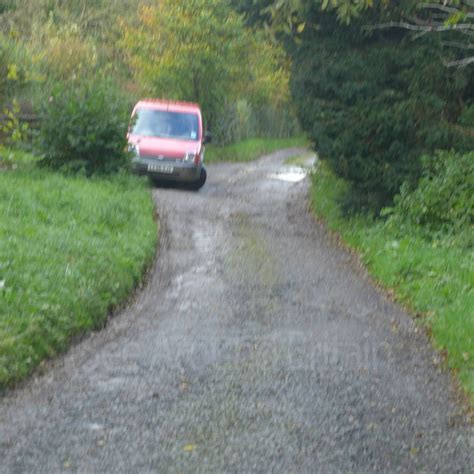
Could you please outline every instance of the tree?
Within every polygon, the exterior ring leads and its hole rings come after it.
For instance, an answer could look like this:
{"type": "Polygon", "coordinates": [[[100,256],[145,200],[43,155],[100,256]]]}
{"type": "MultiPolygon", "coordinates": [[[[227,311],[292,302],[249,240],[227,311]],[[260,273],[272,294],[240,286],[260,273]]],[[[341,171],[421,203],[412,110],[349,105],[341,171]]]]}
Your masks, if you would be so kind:
{"type": "Polygon", "coordinates": [[[356,18],[364,11],[373,6],[375,0],[274,0],[262,9],[262,13],[268,17],[271,23],[281,30],[288,33],[293,32],[302,32],[305,24],[305,17],[317,7],[322,11],[331,11],[335,12],[337,19],[342,23],[349,24],[352,18],[356,18]]]}
{"type": "Polygon", "coordinates": [[[13,0],[14,7],[0,11],[0,30],[20,48],[27,51],[33,60],[28,66],[33,66],[31,73],[38,82],[68,80],[75,77],[106,76],[114,76],[118,82],[125,82],[123,56],[116,46],[121,37],[121,32],[118,18],[125,15],[129,18],[136,16],[140,4],[144,5],[151,0],[78,0],[73,2],[61,0],[13,0]]]}
{"type": "MultiPolygon", "coordinates": [[[[221,130],[229,120],[228,113],[234,114],[233,120],[237,120],[236,102],[244,100],[253,108],[271,104],[276,107],[287,102],[289,95],[289,65],[284,51],[281,45],[271,42],[264,32],[246,28],[243,17],[230,7],[229,2],[225,0],[162,0],[158,4],[141,6],[137,20],[130,23],[123,21],[122,26],[123,32],[122,47],[136,84],[140,84],[140,94],[199,102],[209,126],[221,130]]],[[[226,133],[227,140],[233,134],[226,133]]]]}
{"type": "Polygon", "coordinates": [[[416,42],[412,41],[409,32],[393,28],[369,32],[362,29],[366,25],[387,23],[397,18],[412,5],[411,1],[400,3],[396,9],[387,7],[385,3],[357,2],[347,1],[323,2],[316,0],[285,0],[274,3],[262,11],[276,23],[276,37],[282,38],[285,31],[296,37],[296,41],[284,40],[292,60],[292,92],[303,128],[315,143],[321,159],[326,160],[334,171],[351,185],[345,203],[347,209],[379,211],[382,207],[390,204],[403,182],[407,181],[409,187],[415,185],[420,174],[420,155],[439,149],[455,148],[459,151],[471,150],[473,146],[473,137],[462,128],[463,112],[473,99],[473,78],[464,70],[450,70],[442,66],[438,38],[425,35],[416,42]]]}
{"type": "Polygon", "coordinates": [[[242,19],[221,0],[162,0],[157,5],[140,7],[138,26],[123,24],[123,46],[134,75],[143,88],[145,93],[169,98],[196,101],[201,104],[209,120],[213,120],[226,99],[238,88],[242,71],[246,71],[247,46],[242,19]]]}
{"type": "MultiPolygon", "coordinates": [[[[335,11],[339,21],[347,25],[369,8],[375,8],[386,13],[390,17],[389,21],[363,26],[368,30],[392,28],[400,28],[414,32],[414,38],[418,38],[428,34],[436,34],[443,35],[441,46],[457,49],[457,53],[448,56],[455,56],[445,60],[444,64],[449,67],[464,67],[474,63],[474,2],[470,0],[441,0],[429,2],[421,2],[414,0],[395,1],[391,0],[280,0],[269,2],[265,0],[259,0],[258,4],[261,8],[260,12],[276,29],[288,33],[301,32],[305,25],[305,18],[310,10],[315,7],[319,7],[323,11],[335,11]]],[[[249,8],[248,0],[234,0],[240,8],[249,8]]],[[[255,8],[250,10],[255,19],[255,8]]]]}
{"type": "Polygon", "coordinates": [[[399,28],[414,32],[414,38],[419,38],[429,34],[434,34],[442,36],[441,47],[452,49],[444,61],[445,66],[452,67],[465,67],[474,63],[474,2],[467,0],[445,0],[431,3],[415,2],[412,8],[402,14],[402,20],[392,21],[365,26],[369,30],[392,28],[399,28]]]}

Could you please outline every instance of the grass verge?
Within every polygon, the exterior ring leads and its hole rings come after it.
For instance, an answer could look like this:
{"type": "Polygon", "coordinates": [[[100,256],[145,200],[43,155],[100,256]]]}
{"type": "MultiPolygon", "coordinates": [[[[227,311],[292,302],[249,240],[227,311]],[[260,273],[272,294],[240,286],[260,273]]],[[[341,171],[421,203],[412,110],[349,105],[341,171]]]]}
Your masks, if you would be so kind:
{"type": "Polygon", "coordinates": [[[0,171],[0,312],[0,391],[27,376],[42,360],[53,356],[67,347],[72,338],[104,325],[110,309],[124,301],[142,277],[145,268],[153,260],[157,239],[157,228],[153,218],[154,206],[145,182],[135,177],[123,176],[108,179],[91,179],[66,177],[46,171],[20,165],[16,170],[0,171]]]}
{"type": "Polygon", "coordinates": [[[301,154],[289,157],[285,162],[285,164],[298,167],[310,169],[314,166],[315,158],[315,151],[306,151],[301,154]]]}
{"type": "Polygon", "coordinates": [[[244,140],[235,144],[223,146],[210,145],[206,148],[205,163],[228,162],[246,162],[254,160],[264,155],[281,149],[299,147],[306,147],[308,144],[306,137],[283,138],[255,138],[244,140]]]}
{"type": "Polygon", "coordinates": [[[465,248],[457,247],[448,242],[438,241],[428,242],[416,233],[416,229],[401,238],[398,232],[382,222],[363,217],[347,219],[342,216],[338,203],[339,197],[343,194],[346,184],[341,180],[336,178],[322,162],[313,176],[312,203],[315,213],[323,218],[331,230],[338,232],[347,243],[359,252],[364,263],[375,278],[387,289],[393,289],[397,299],[410,309],[420,323],[429,329],[436,347],[446,353],[448,366],[457,372],[464,387],[473,404],[474,398],[474,252],[465,248]]]}

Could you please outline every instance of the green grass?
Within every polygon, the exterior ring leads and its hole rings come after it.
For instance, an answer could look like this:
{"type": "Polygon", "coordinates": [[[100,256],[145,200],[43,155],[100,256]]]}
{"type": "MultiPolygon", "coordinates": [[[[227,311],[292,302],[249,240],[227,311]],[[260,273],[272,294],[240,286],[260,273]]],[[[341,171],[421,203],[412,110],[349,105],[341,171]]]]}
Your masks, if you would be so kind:
{"type": "Polygon", "coordinates": [[[154,208],[150,193],[144,181],[134,177],[122,176],[109,179],[87,179],[80,177],[68,177],[20,164],[17,170],[0,170],[0,390],[13,384],[29,374],[43,359],[51,357],[67,348],[72,338],[103,326],[111,309],[125,300],[140,280],[146,267],[153,260],[157,239],[157,227],[153,218],[154,208]]]}
{"type": "Polygon", "coordinates": [[[313,163],[315,156],[314,151],[306,151],[304,153],[290,157],[285,161],[285,164],[293,166],[296,166],[304,168],[311,168],[314,163],[313,163]]]}
{"type": "Polygon", "coordinates": [[[416,229],[400,238],[398,231],[385,224],[362,217],[347,219],[342,216],[337,201],[345,189],[345,183],[334,176],[322,162],[313,178],[313,187],[312,202],[315,213],[323,218],[331,230],[337,231],[350,246],[357,250],[373,276],[387,289],[393,289],[397,299],[409,308],[414,315],[419,316],[418,321],[429,328],[437,348],[447,352],[447,365],[457,372],[464,387],[474,402],[474,251],[454,246],[450,240],[429,242],[417,234],[416,229]]]}
{"type": "Polygon", "coordinates": [[[246,162],[254,160],[264,155],[281,149],[297,147],[306,147],[308,144],[306,137],[294,137],[292,138],[278,138],[274,139],[264,138],[256,138],[244,140],[235,144],[223,146],[210,145],[206,147],[205,160],[206,163],[226,162],[246,162]]]}
{"type": "Polygon", "coordinates": [[[29,153],[25,153],[24,151],[17,149],[6,148],[0,144],[0,169],[4,168],[8,168],[21,166],[25,164],[32,163],[38,161],[38,157],[35,156],[29,153]]]}

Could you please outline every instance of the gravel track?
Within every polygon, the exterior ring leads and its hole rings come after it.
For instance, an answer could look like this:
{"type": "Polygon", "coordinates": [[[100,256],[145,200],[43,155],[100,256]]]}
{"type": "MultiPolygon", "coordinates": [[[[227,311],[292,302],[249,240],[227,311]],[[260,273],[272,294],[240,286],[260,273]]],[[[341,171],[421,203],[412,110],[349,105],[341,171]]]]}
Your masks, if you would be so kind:
{"type": "Polygon", "coordinates": [[[225,164],[208,166],[208,183],[197,193],[175,189],[155,189],[154,194],[162,227],[159,255],[147,284],[131,304],[111,320],[107,328],[76,345],[45,372],[0,399],[0,472],[218,472],[278,472],[285,473],[380,472],[473,473],[474,434],[466,424],[448,375],[439,369],[436,355],[407,314],[378,291],[350,254],[337,246],[307,210],[308,178],[298,182],[279,180],[285,158],[298,150],[285,150],[248,164],[225,164]]]}

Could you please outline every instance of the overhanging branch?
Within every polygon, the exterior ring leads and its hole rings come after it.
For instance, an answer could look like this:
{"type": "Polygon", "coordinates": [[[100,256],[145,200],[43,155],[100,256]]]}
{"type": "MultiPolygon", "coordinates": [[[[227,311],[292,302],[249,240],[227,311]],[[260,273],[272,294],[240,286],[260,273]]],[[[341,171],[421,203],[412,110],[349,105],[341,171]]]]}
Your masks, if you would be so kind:
{"type": "Polygon", "coordinates": [[[458,31],[474,31],[474,24],[466,23],[461,23],[450,25],[420,25],[414,24],[407,22],[393,22],[382,23],[373,25],[367,25],[362,28],[368,31],[373,30],[393,28],[400,28],[418,32],[426,31],[427,32],[435,32],[458,31]]]}
{"type": "Polygon", "coordinates": [[[462,12],[465,18],[474,18],[474,13],[467,12],[463,12],[459,9],[455,7],[449,6],[443,4],[429,3],[421,3],[417,5],[417,9],[421,9],[438,10],[444,12],[444,13],[453,14],[461,13],[462,12]]]}
{"type": "Polygon", "coordinates": [[[470,64],[474,63],[474,55],[470,57],[464,58],[460,60],[449,61],[443,60],[443,64],[447,67],[465,67],[470,64]]]}
{"type": "Polygon", "coordinates": [[[452,41],[443,41],[441,44],[444,46],[459,48],[459,49],[474,50],[474,44],[468,43],[464,43],[452,41]]]}
{"type": "MultiPolygon", "coordinates": [[[[451,41],[442,42],[443,46],[472,51],[474,47],[472,40],[468,39],[474,37],[474,22],[469,21],[474,17],[474,12],[470,11],[466,12],[457,7],[443,3],[437,3],[428,2],[417,5],[418,12],[424,11],[425,15],[419,15],[403,18],[399,21],[393,21],[371,25],[365,25],[362,29],[370,31],[397,28],[407,30],[413,32],[412,40],[414,40],[428,34],[435,33],[445,33],[452,32],[462,36],[457,38],[457,42],[453,37],[451,41]],[[462,35],[466,39],[465,43],[462,35]]],[[[454,60],[443,59],[444,65],[448,67],[465,67],[474,63],[474,56],[470,55],[468,57],[454,60]]],[[[467,4],[470,9],[470,3],[467,4]]]]}

